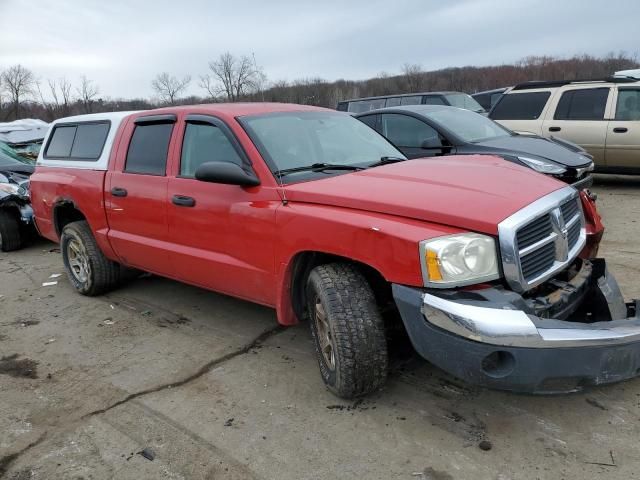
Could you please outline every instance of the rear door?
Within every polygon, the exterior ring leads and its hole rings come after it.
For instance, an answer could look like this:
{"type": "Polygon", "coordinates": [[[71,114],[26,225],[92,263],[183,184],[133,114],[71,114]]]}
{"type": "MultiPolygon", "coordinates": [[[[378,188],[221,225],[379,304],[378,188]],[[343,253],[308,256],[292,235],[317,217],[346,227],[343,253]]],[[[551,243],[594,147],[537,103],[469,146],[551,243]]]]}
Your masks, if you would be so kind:
{"type": "Polygon", "coordinates": [[[442,154],[442,144],[438,132],[428,124],[414,117],[407,115],[393,113],[393,114],[380,114],[380,132],[406,156],[409,158],[415,158],[433,156],[442,154]]]}
{"type": "Polygon", "coordinates": [[[169,256],[168,228],[166,199],[168,181],[166,175],[167,160],[176,119],[176,115],[153,115],[140,117],[126,125],[122,138],[131,140],[120,142],[114,168],[108,171],[105,186],[105,204],[110,231],[108,236],[114,250],[124,264],[163,275],[173,276],[169,256]]]}
{"type": "Polygon", "coordinates": [[[553,115],[549,114],[543,123],[542,134],[546,137],[556,136],[568,140],[581,146],[593,155],[596,166],[605,166],[605,145],[607,133],[608,120],[605,116],[611,95],[611,87],[605,86],[603,87],[571,87],[562,91],[552,102],[552,109],[553,115]]]}
{"type": "Polygon", "coordinates": [[[640,171],[640,87],[621,87],[616,88],[613,104],[615,109],[612,120],[608,122],[606,141],[605,161],[607,168],[620,168],[640,171]]]}
{"type": "Polygon", "coordinates": [[[246,169],[252,169],[251,162],[230,128],[221,120],[213,116],[194,114],[186,116],[180,127],[180,139],[173,173],[168,180],[167,200],[172,264],[178,278],[186,282],[264,304],[273,305],[275,297],[274,241],[275,235],[275,212],[281,201],[275,190],[261,186],[245,187],[199,181],[194,178],[196,170],[202,163],[215,161],[236,163],[246,169]]]}

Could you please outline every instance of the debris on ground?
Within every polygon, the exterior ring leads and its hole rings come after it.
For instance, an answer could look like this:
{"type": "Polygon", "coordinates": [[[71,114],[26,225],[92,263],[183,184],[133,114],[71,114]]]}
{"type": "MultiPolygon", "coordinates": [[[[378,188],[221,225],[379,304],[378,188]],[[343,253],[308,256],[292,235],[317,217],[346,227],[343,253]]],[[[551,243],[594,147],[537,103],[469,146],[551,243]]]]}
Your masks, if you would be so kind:
{"type": "Polygon", "coordinates": [[[110,318],[108,318],[103,321],[104,326],[105,325],[111,325],[115,324],[115,321],[110,318]]]}
{"type": "Polygon", "coordinates": [[[56,281],[53,281],[49,282],[43,282],[42,285],[43,287],[54,286],[58,284],[58,282],[56,281]]]}
{"type": "Polygon", "coordinates": [[[17,378],[24,377],[33,379],[37,379],[37,362],[33,360],[26,358],[18,360],[19,354],[14,354],[7,356],[0,357],[0,374],[5,374],[17,378]]]}
{"type": "Polygon", "coordinates": [[[233,425],[234,419],[235,418],[230,418],[225,421],[224,426],[229,427],[233,425]]]}
{"type": "Polygon", "coordinates": [[[145,448],[139,452],[136,452],[148,460],[153,461],[156,455],[154,451],[150,448],[149,447],[145,448]]]}
{"type": "Polygon", "coordinates": [[[492,444],[490,441],[486,440],[481,440],[478,445],[480,449],[484,451],[488,451],[492,449],[492,444]]]}
{"type": "Polygon", "coordinates": [[[587,403],[597,408],[605,411],[608,410],[606,406],[605,406],[597,400],[593,398],[588,397],[584,399],[587,403]]]}
{"type": "Polygon", "coordinates": [[[53,279],[55,278],[59,278],[62,274],[57,273],[55,274],[51,274],[49,278],[53,279]]]}

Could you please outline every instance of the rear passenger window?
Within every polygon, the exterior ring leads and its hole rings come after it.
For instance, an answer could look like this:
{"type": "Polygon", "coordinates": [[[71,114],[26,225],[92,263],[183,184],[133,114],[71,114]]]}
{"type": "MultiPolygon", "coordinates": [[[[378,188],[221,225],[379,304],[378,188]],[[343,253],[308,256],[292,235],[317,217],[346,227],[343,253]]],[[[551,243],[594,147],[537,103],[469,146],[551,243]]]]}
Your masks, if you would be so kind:
{"type": "Polygon", "coordinates": [[[128,150],[126,160],[125,171],[129,173],[133,173],[155,175],[165,175],[166,171],[166,167],[168,148],[173,128],[173,123],[155,123],[153,124],[142,124],[136,125],[128,150]]]}
{"type": "Polygon", "coordinates": [[[69,157],[71,152],[76,130],[76,126],[56,126],[53,131],[47,147],[46,154],[47,157],[69,157]]]}
{"type": "Polygon", "coordinates": [[[350,102],[348,110],[350,112],[357,113],[361,113],[380,108],[384,108],[385,106],[386,98],[376,99],[371,100],[350,102]]]}
{"type": "Polygon", "coordinates": [[[82,123],[70,125],[63,125],[55,126],[45,153],[45,158],[58,158],[68,160],[97,160],[101,155],[110,127],[110,122],[103,122],[93,123],[82,123]]]}
{"type": "Polygon", "coordinates": [[[443,98],[439,96],[426,96],[424,100],[424,104],[429,105],[446,105],[446,104],[443,98]]]}
{"type": "Polygon", "coordinates": [[[391,107],[400,106],[401,102],[401,97],[391,97],[386,100],[386,107],[391,107]]]}
{"type": "Polygon", "coordinates": [[[421,104],[422,98],[422,96],[411,96],[407,97],[402,97],[401,100],[401,105],[416,105],[421,104]]]}
{"type": "Polygon", "coordinates": [[[494,108],[490,114],[490,118],[496,120],[534,120],[539,118],[550,96],[550,92],[530,92],[528,93],[516,93],[505,95],[494,108]]]}
{"type": "Polygon", "coordinates": [[[609,88],[600,88],[596,89],[585,89],[568,91],[563,93],[555,112],[554,117],[555,120],[603,120],[605,111],[606,104],[609,92],[609,88]]]}
{"type": "Polygon", "coordinates": [[[196,171],[201,164],[208,162],[227,162],[242,165],[242,161],[240,157],[229,139],[220,128],[209,124],[187,123],[183,142],[180,171],[180,175],[186,177],[194,177],[196,171]]]}

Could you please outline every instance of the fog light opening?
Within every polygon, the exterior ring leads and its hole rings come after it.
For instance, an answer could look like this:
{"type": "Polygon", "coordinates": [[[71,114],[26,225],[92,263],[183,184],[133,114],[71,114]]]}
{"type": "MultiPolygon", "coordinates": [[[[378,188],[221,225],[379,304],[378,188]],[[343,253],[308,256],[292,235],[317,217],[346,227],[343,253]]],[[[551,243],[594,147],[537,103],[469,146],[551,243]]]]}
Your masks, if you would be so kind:
{"type": "Polygon", "coordinates": [[[485,374],[493,378],[500,378],[505,377],[512,373],[515,367],[515,358],[510,352],[504,351],[495,351],[485,357],[482,361],[481,367],[485,374]]]}

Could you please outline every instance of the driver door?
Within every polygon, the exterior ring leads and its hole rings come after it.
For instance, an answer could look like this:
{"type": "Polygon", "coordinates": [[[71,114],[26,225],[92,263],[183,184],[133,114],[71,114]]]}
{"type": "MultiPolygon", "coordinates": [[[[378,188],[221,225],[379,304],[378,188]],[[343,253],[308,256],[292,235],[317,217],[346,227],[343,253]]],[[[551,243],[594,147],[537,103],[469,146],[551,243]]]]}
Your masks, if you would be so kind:
{"type": "Polygon", "coordinates": [[[380,115],[380,132],[384,136],[392,143],[408,158],[415,158],[435,156],[443,154],[442,143],[441,137],[435,129],[423,121],[411,116],[393,113],[380,115]]]}

